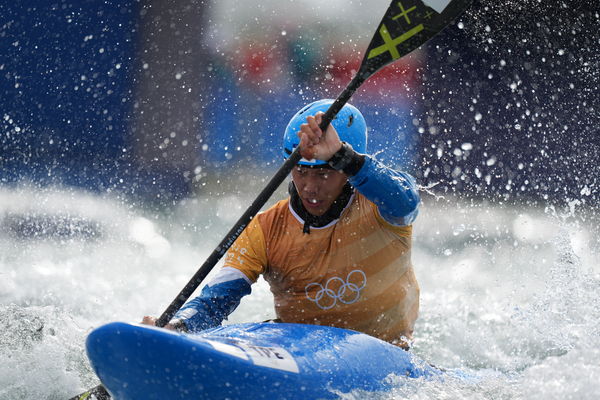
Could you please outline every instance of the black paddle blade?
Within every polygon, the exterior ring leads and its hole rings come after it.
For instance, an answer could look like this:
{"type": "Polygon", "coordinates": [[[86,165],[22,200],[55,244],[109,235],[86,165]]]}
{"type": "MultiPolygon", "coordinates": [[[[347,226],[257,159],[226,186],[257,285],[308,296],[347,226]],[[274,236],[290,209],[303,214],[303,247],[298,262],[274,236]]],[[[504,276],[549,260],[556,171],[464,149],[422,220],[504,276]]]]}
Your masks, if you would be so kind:
{"type": "Polygon", "coordinates": [[[358,74],[361,80],[365,80],[384,66],[408,54],[422,45],[442,30],[457,17],[471,4],[473,0],[394,0],[386,12],[366,52],[358,74]]]}

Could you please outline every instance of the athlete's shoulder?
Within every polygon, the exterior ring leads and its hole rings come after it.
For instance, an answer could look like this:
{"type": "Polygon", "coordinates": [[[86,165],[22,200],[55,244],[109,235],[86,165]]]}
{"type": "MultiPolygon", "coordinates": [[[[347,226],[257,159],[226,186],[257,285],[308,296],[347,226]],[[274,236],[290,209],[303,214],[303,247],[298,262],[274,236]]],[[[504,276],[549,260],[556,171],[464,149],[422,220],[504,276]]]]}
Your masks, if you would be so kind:
{"type": "Polygon", "coordinates": [[[270,228],[276,225],[284,223],[286,218],[289,216],[289,198],[286,198],[279,201],[270,207],[266,210],[259,213],[257,215],[252,222],[259,225],[265,233],[270,230],[270,228]]]}
{"type": "Polygon", "coordinates": [[[375,204],[364,195],[357,190],[355,190],[355,197],[353,201],[357,205],[362,208],[366,206],[369,206],[364,209],[368,210],[371,210],[371,205],[375,204]]]}
{"type": "Polygon", "coordinates": [[[400,236],[405,237],[410,237],[412,234],[412,225],[398,225],[392,224],[384,219],[381,214],[377,205],[372,201],[367,198],[363,195],[358,192],[355,200],[364,213],[370,217],[375,219],[379,225],[388,230],[400,236]]]}
{"type": "Polygon", "coordinates": [[[266,210],[258,213],[257,216],[260,220],[268,220],[279,216],[288,212],[289,206],[289,197],[277,202],[271,206],[266,210]]]}

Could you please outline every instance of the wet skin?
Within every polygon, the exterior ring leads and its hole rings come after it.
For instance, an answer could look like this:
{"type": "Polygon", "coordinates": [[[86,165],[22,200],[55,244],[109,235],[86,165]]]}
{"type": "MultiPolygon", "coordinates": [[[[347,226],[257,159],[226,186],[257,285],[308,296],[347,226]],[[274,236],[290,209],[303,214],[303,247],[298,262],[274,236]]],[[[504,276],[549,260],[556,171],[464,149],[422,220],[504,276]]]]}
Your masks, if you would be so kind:
{"type": "Polygon", "coordinates": [[[310,214],[317,216],[323,215],[331,206],[337,197],[340,195],[347,180],[346,174],[327,168],[313,168],[299,165],[292,170],[292,178],[303,205],[310,214]]]}

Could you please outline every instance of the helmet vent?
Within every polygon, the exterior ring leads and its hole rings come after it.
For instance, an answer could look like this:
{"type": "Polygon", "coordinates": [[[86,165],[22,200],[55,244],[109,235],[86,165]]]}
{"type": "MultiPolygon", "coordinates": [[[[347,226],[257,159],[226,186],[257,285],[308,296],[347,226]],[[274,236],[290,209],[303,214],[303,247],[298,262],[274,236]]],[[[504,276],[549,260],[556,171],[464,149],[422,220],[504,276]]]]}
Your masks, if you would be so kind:
{"type": "Polygon", "coordinates": [[[353,124],[354,120],[354,116],[352,113],[349,117],[349,121],[347,127],[349,127],[353,124]]]}
{"type": "Polygon", "coordinates": [[[311,108],[311,104],[310,104],[306,106],[299,112],[297,113],[300,115],[304,114],[307,110],[311,108]]]}

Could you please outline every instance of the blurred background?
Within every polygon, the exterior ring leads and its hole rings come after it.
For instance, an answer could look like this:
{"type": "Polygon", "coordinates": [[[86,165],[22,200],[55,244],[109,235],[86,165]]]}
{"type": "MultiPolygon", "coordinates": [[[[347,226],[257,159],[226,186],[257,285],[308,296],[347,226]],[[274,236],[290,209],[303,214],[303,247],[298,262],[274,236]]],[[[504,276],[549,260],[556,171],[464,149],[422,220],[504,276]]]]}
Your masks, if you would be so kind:
{"type": "MultiPolygon", "coordinates": [[[[202,192],[210,183],[239,179],[241,183],[271,176],[281,163],[281,135],[291,115],[304,104],[320,98],[335,98],[352,76],[389,1],[323,1],[309,0],[252,2],[183,0],[178,1],[138,0],[105,1],[77,0],[44,1],[12,2],[0,4],[0,185],[58,185],[100,192],[111,192],[168,206],[179,199],[202,192]]],[[[376,74],[350,100],[364,112],[369,124],[369,151],[388,163],[412,171],[423,186],[440,193],[453,193],[474,198],[540,203],[577,201],[588,206],[597,202],[600,153],[598,133],[600,68],[598,3],[594,0],[553,2],[477,0],[466,15],[420,49],[376,74]]]]}

